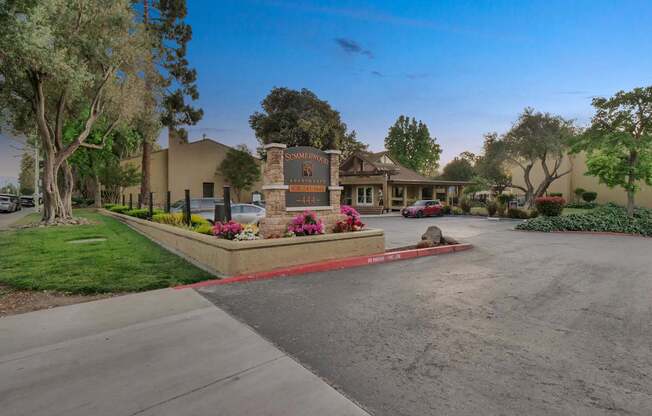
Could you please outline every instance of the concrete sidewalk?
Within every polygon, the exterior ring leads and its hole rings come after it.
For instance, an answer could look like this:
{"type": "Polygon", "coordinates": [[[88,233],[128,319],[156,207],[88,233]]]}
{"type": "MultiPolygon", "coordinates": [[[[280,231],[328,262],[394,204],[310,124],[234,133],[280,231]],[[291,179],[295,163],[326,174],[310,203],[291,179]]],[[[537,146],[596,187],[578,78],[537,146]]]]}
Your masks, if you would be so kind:
{"type": "Polygon", "coordinates": [[[0,318],[0,407],[3,416],[26,415],[158,415],[271,415],[325,415],[368,415],[367,413],[250,329],[207,301],[193,290],[165,289],[8,317],[0,318]]]}

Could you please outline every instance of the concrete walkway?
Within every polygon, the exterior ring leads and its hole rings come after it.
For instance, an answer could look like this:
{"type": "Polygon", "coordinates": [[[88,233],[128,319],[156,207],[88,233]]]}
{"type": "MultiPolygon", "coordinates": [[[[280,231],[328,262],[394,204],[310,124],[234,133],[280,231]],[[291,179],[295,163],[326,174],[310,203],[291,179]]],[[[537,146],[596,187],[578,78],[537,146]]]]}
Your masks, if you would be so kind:
{"type": "Polygon", "coordinates": [[[191,290],[165,289],[8,317],[0,319],[0,407],[3,416],[26,415],[95,415],[222,415],[290,416],[295,415],[368,415],[367,413],[257,334],[191,290]]]}
{"type": "Polygon", "coordinates": [[[20,219],[30,214],[31,213],[36,212],[34,208],[24,208],[21,210],[16,212],[10,213],[0,213],[0,230],[7,229],[20,219]]]}

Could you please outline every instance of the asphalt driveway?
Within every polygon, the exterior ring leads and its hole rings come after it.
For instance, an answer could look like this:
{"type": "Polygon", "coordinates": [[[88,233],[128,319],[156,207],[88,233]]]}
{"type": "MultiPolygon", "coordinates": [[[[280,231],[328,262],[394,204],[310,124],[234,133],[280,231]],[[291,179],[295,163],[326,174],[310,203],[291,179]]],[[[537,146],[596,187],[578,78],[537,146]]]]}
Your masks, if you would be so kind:
{"type": "Polygon", "coordinates": [[[513,223],[471,218],[440,218],[413,220],[394,217],[365,219],[370,226],[380,226],[388,232],[388,247],[415,241],[429,224],[438,224],[449,234],[476,247],[472,251],[353,269],[208,288],[201,291],[209,299],[249,325],[375,415],[649,415],[652,408],[652,271],[652,239],[630,237],[528,233],[512,231],[513,223]]]}

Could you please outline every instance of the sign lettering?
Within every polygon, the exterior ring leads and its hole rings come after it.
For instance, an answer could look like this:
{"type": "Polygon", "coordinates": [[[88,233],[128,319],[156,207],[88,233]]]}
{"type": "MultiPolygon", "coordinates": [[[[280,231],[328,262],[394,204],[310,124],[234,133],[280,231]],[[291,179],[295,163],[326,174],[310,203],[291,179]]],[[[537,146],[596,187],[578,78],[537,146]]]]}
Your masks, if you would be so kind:
{"type": "Polygon", "coordinates": [[[318,149],[310,147],[296,147],[286,149],[284,155],[284,170],[285,184],[289,186],[286,195],[286,207],[303,207],[326,206],[330,205],[330,201],[328,187],[330,184],[330,161],[328,155],[322,151],[318,149]]]}

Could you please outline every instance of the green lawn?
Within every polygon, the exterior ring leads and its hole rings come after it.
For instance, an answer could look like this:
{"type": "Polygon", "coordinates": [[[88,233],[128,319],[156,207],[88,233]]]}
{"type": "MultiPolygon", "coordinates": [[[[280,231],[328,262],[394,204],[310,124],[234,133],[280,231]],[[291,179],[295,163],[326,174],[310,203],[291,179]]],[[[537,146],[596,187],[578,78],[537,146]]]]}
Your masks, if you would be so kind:
{"type": "Polygon", "coordinates": [[[24,229],[0,232],[0,282],[17,288],[37,290],[52,290],[74,293],[94,293],[142,291],[201,281],[213,277],[206,272],[190,264],[181,258],[170,253],[118,221],[89,211],[79,210],[75,214],[89,219],[96,223],[92,225],[24,229]],[[68,241],[88,238],[105,238],[106,241],[78,244],[72,244],[68,241]]]}
{"type": "Polygon", "coordinates": [[[581,208],[564,208],[562,214],[562,215],[581,214],[583,214],[592,211],[591,209],[581,208]]]}

